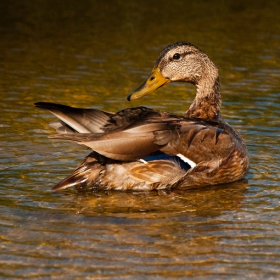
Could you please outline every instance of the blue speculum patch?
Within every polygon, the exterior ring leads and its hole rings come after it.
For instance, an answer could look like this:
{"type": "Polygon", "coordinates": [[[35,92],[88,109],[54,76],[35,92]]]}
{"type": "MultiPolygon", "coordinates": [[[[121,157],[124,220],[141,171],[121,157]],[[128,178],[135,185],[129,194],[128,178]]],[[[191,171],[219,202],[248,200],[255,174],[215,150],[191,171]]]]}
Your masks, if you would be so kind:
{"type": "Polygon", "coordinates": [[[143,159],[148,162],[150,161],[159,160],[171,160],[177,162],[181,168],[185,170],[188,170],[192,167],[189,164],[185,162],[180,158],[176,156],[171,156],[166,154],[162,152],[158,152],[152,156],[150,156],[143,159]]]}

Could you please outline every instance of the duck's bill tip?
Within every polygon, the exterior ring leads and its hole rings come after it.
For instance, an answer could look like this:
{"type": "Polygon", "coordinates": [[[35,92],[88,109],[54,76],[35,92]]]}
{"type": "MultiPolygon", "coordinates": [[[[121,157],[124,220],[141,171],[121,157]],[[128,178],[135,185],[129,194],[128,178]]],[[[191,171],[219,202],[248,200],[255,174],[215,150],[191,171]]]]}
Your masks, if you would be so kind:
{"type": "Polygon", "coordinates": [[[155,68],[150,75],[147,80],[131,93],[128,95],[127,100],[129,101],[137,99],[142,97],[150,93],[151,93],[160,87],[170,82],[170,80],[162,75],[158,68],[155,68]]]}
{"type": "Polygon", "coordinates": [[[142,84],[136,89],[131,93],[128,95],[127,100],[129,101],[133,100],[138,99],[149,93],[146,87],[147,87],[146,85],[146,81],[142,84]]]}

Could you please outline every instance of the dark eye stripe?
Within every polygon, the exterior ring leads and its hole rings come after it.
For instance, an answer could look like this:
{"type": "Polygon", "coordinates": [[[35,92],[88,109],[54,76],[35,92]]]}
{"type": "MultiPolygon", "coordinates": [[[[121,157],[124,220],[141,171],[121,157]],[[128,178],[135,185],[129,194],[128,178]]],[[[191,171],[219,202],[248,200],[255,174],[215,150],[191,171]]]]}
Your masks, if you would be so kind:
{"type": "Polygon", "coordinates": [[[193,54],[193,52],[191,51],[187,52],[185,52],[181,54],[177,53],[174,54],[171,60],[173,59],[174,60],[178,60],[182,57],[184,57],[188,55],[193,54]]]}
{"type": "Polygon", "coordinates": [[[187,55],[193,54],[193,52],[189,51],[190,52],[186,52],[182,55],[186,56],[187,55]]]}

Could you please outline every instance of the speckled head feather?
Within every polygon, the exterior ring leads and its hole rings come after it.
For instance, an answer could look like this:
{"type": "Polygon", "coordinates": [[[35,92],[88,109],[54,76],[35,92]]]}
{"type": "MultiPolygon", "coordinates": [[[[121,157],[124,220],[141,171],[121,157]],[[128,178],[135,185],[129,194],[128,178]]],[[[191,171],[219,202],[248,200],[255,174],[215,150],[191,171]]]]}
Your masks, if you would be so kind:
{"type": "Polygon", "coordinates": [[[177,42],[173,44],[171,44],[167,46],[162,50],[157,59],[155,63],[155,67],[157,67],[162,59],[168,52],[176,47],[183,46],[187,46],[192,47],[198,50],[198,51],[202,51],[199,49],[194,45],[188,42],[182,41],[181,42],[177,42]]]}

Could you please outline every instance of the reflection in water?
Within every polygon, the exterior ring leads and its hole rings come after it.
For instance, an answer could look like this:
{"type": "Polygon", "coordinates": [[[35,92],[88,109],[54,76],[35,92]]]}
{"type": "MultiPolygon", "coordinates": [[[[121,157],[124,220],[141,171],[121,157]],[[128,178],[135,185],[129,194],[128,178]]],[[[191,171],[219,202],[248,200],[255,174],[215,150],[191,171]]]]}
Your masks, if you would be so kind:
{"type": "MultiPolygon", "coordinates": [[[[20,271],[26,267],[36,272],[35,276],[41,276],[40,271],[44,271],[50,268],[54,276],[67,267],[67,275],[92,273],[107,276],[112,273],[122,277],[142,275],[152,276],[156,274],[163,277],[172,275],[178,277],[182,277],[187,273],[198,275],[207,275],[212,266],[218,273],[222,273],[224,269],[218,267],[222,264],[228,266],[228,270],[242,271],[243,267],[240,263],[243,255],[239,251],[246,242],[248,236],[240,231],[248,231],[252,226],[243,222],[241,227],[236,228],[236,222],[243,216],[248,215],[239,209],[243,207],[248,184],[245,180],[219,188],[215,187],[207,188],[201,191],[195,190],[189,191],[136,193],[116,192],[105,192],[77,194],[65,193],[55,195],[57,201],[67,198],[65,204],[60,207],[50,208],[43,202],[41,209],[35,213],[30,209],[22,207],[20,211],[15,208],[13,216],[7,215],[6,221],[10,221],[10,226],[6,226],[5,234],[2,238],[3,242],[2,252],[15,261],[1,270],[15,269],[14,274],[19,276],[20,271]],[[240,241],[236,244],[224,247],[225,241],[233,235],[240,241]],[[9,250],[10,246],[19,250],[24,258],[24,262],[14,259],[17,253],[9,250]],[[239,212],[238,215],[227,216],[227,213],[239,212]],[[24,227],[18,226],[24,222],[24,227]],[[77,214],[73,215],[74,210],[77,214]]],[[[28,270],[24,270],[25,276],[29,275],[28,270]]],[[[248,256],[248,261],[253,260],[248,256]]]]}
{"type": "MultiPolygon", "coordinates": [[[[155,213],[159,214],[163,217],[168,213],[172,215],[179,213],[185,213],[197,216],[208,217],[213,217],[218,216],[225,211],[234,211],[239,209],[242,205],[248,185],[248,181],[244,179],[237,182],[223,186],[209,187],[201,190],[183,191],[178,190],[151,192],[113,192],[81,193],[77,194],[77,197],[74,196],[71,208],[75,205],[79,214],[91,215],[96,215],[96,213],[115,214],[133,213],[135,217],[141,213],[155,213]]],[[[68,208],[69,204],[64,206],[68,208]]]]}

